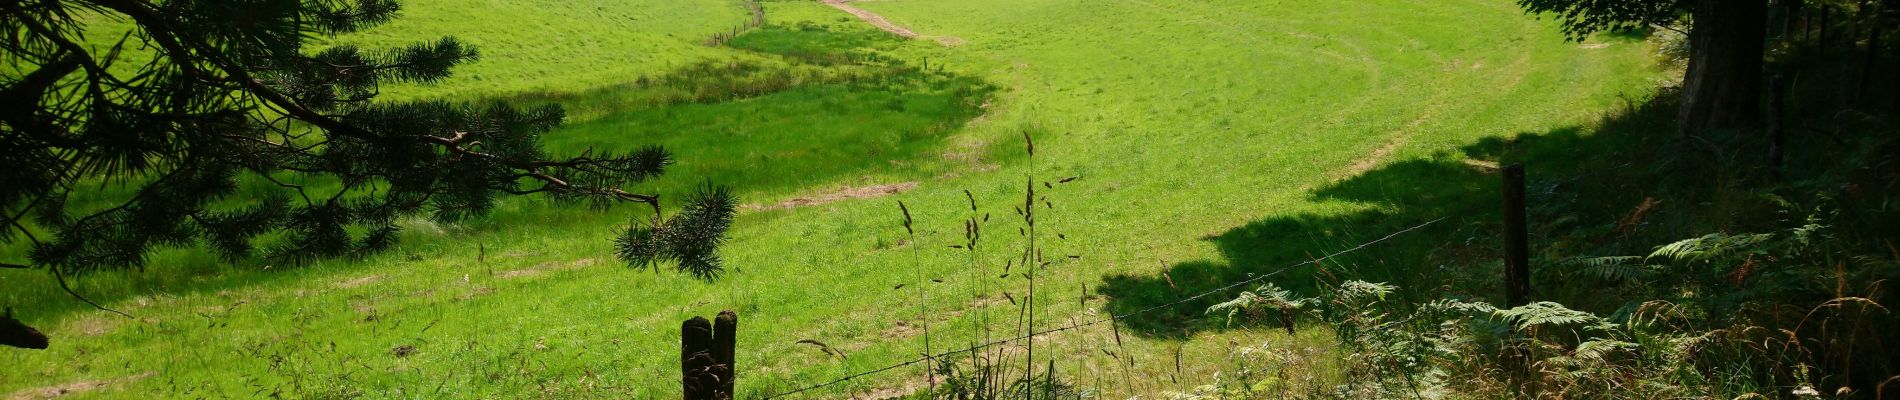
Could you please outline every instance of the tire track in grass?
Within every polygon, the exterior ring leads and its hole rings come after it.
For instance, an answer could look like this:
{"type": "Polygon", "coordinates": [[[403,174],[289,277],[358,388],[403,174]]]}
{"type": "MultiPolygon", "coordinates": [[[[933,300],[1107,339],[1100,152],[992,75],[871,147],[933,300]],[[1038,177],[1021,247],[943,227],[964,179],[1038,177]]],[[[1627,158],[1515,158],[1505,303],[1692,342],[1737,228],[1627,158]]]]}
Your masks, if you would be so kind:
{"type": "Polygon", "coordinates": [[[820,205],[846,200],[876,198],[896,194],[916,188],[919,184],[916,180],[896,183],[853,187],[843,187],[819,193],[802,196],[798,196],[771,204],[753,203],[743,205],[739,208],[746,211],[763,211],[795,208],[820,205]]]}
{"type": "MultiPolygon", "coordinates": [[[[1445,100],[1453,91],[1446,87],[1438,87],[1426,101],[1427,107],[1416,116],[1399,128],[1384,134],[1386,138],[1382,145],[1356,158],[1346,165],[1330,173],[1329,182],[1343,180],[1366,172],[1384,163],[1430,122],[1436,120],[1449,106],[1445,100]]],[[[1379,88],[1383,77],[1383,68],[1362,45],[1353,40],[1335,39],[1336,42],[1348,48],[1355,56],[1350,56],[1333,52],[1314,52],[1336,60],[1351,61],[1369,73],[1372,82],[1370,86],[1379,88]]],[[[1178,7],[1166,7],[1145,1],[1135,0],[1130,2],[1160,11],[1177,13],[1191,17],[1183,20],[1222,30],[1235,37],[1242,37],[1257,42],[1263,41],[1257,33],[1232,24],[1221,24],[1201,13],[1178,7]]],[[[1518,58],[1503,69],[1511,73],[1501,87],[1515,89],[1522,81],[1528,72],[1523,70],[1528,58],[1528,54],[1520,54],[1518,58]]],[[[1368,106],[1370,97],[1361,97],[1331,115],[1321,126],[1334,126],[1342,122],[1344,118],[1368,106]]],[[[1436,51],[1426,50],[1427,56],[1434,59],[1441,58],[1436,51]]],[[[1295,191],[1303,192],[1312,190],[1317,185],[1306,185],[1295,191]]],[[[1299,37],[1299,31],[1289,31],[1287,35],[1299,37]]]]}
{"type": "MultiPolygon", "coordinates": [[[[1440,88],[1426,101],[1428,105],[1420,114],[1402,127],[1386,134],[1387,138],[1385,143],[1379,147],[1354,160],[1350,165],[1334,171],[1330,180],[1336,182],[1359,175],[1383,164],[1423,128],[1440,114],[1446,111],[1450,104],[1447,97],[1453,93],[1449,88],[1440,88]]],[[[1499,69],[1508,73],[1501,84],[1492,88],[1500,92],[1509,92],[1515,90],[1522,82],[1528,73],[1529,55],[1521,54],[1512,63],[1499,69]]],[[[1463,104],[1466,108],[1471,105],[1463,104]]]]}
{"type": "Polygon", "coordinates": [[[931,40],[947,47],[953,47],[966,43],[963,39],[951,36],[932,36],[922,35],[902,26],[893,23],[878,14],[848,4],[849,0],[824,0],[824,4],[853,15],[882,30],[907,38],[921,38],[931,40]]]}
{"type": "MultiPolygon", "coordinates": [[[[1450,88],[1438,87],[1426,101],[1427,107],[1401,127],[1383,134],[1386,138],[1383,144],[1354,159],[1348,164],[1329,173],[1329,183],[1359,175],[1385,163],[1418,133],[1448,108],[1447,97],[1452,92],[1450,88]]],[[[1164,6],[1141,0],[1134,0],[1129,2],[1161,12],[1167,12],[1187,16],[1179,19],[1223,31],[1233,37],[1243,38],[1256,42],[1264,42],[1258,33],[1237,25],[1219,23],[1203,13],[1180,7],[1164,6]]],[[[1373,88],[1381,87],[1384,69],[1363,46],[1353,40],[1335,39],[1336,43],[1346,47],[1353,55],[1314,50],[1314,53],[1339,61],[1348,61],[1368,72],[1373,88]]],[[[1515,89],[1529,72],[1523,70],[1528,58],[1528,54],[1522,54],[1503,70],[1510,73],[1500,87],[1515,89]]],[[[1370,96],[1359,98],[1332,114],[1321,126],[1331,127],[1343,122],[1344,118],[1364,109],[1370,102],[1370,96]]],[[[1313,190],[1318,184],[1308,184],[1295,191],[1302,192],[1313,190]]],[[[1443,58],[1435,51],[1427,50],[1427,57],[1435,59],[1443,58]]],[[[1299,31],[1288,31],[1289,36],[1302,37],[1299,31]]]]}
{"type": "MultiPolygon", "coordinates": [[[[1172,14],[1177,21],[1198,25],[1210,30],[1220,31],[1234,38],[1241,38],[1268,45],[1249,47],[1248,50],[1280,53],[1293,56],[1314,55],[1340,62],[1356,62],[1371,69],[1376,82],[1379,66],[1367,57],[1365,50],[1349,40],[1333,39],[1353,51],[1358,57],[1335,51],[1320,49],[1316,47],[1297,47],[1274,45],[1259,32],[1244,25],[1218,22],[1221,20],[1210,16],[1216,11],[1198,11],[1187,9],[1187,5],[1180,3],[1172,3],[1162,5],[1142,0],[1130,0],[1123,3],[1145,7],[1159,13],[1172,14]]],[[[1298,25],[1312,23],[1309,21],[1292,20],[1259,15],[1247,15],[1255,23],[1270,23],[1289,28],[1278,33],[1286,37],[1307,40],[1323,40],[1311,34],[1294,28],[1298,25]]]]}
{"type": "MultiPolygon", "coordinates": [[[[1427,108],[1400,128],[1382,135],[1387,137],[1384,144],[1355,159],[1345,166],[1328,173],[1328,182],[1342,180],[1365,172],[1381,164],[1410,140],[1411,136],[1427,123],[1433,120],[1447,106],[1443,100],[1450,92],[1450,88],[1438,87],[1426,101],[1427,108]]],[[[1351,54],[1309,49],[1309,53],[1320,55],[1337,62],[1354,66],[1366,73],[1373,92],[1384,90],[1385,68],[1368,49],[1355,40],[1344,38],[1331,38],[1331,42],[1346,48],[1351,54]]],[[[1230,37],[1241,38],[1257,43],[1269,42],[1258,33],[1235,24],[1224,24],[1202,12],[1179,7],[1164,6],[1141,0],[1129,1],[1156,11],[1181,16],[1178,20],[1194,23],[1226,34],[1230,37]]],[[[1322,120],[1320,129],[1329,129],[1343,123],[1353,115],[1371,105],[1376,96],[1360,96],[1322,120]]],[[[1297,29],[1284,32],[1286,36],[1304,39],[1318,39],[1297,29]]],[[[1294,192],[1308,192],[1321,183],[1303,185],[1294,192]]],[[[1436,52],[1427,50],[1428,56],[1437,57],[1436,52]]]]}

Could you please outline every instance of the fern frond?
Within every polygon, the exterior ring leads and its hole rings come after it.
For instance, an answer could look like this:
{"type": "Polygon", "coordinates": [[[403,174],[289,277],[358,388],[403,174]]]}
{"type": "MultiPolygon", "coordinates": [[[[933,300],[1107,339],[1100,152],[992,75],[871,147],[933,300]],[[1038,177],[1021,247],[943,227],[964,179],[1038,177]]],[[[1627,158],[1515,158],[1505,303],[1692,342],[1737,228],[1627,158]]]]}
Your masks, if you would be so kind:
{"type": "Polygon", "coordinates": [[[1247,291],[1241,293],[1231,300],[1213,305],[1207,309],[1205,313],[1225,312],[1229,324],[1237,312],[1258,307],[1272,308],[1283,310],[1293,310],[1303,308],[1310,300],[1295,296],[1289,291],[1267,282],[1255,291],[1247,291]]]}
{"type": "Polygon", "coordinates": [[[1706,261],[1735,254],[1761,251],[1760,245],[1772,238],[1775,235],[1766,233],[1760,234],[1729,235],[1720,233],[1713,233],[1697,238],[1686,239],[1658,247],[1648,258],[1661,259],[1679,262],[1691,262],[1706,261]]]}
{"type": "Polygon", "coordinates": [[[1522,330],[1540,326],[1576,325],[1583,324],[1593,324],[1603,321],[1599,317],[1587,312],[1569,309],[1561,304],[1547,301],[1543,301],[1494,312],[1494,316],[1510,323],[1518,329],[1522,330]]]}
{"type": "Polygon", "coordinates": [[[1383,283],[1375,283],[1356,280],[1350,280],[1342,283],[1335,294],[1335,301],[1345,304],[1359,304],[1367,302],[1374,302],[1383,300],[1385,296],[1397,290],[1396,286],[1383,283]]]}
{"type": "Polygon", "coordinates": [[[1210,306],[1204,313],[1211,314],[1217,312],[1225,312],[1227,323],[1230,324],[1235,314],[1243,310],[1250,308],[1261,301],[1259,296],[1252,292],[1248,291],[1243,291],[1233,299],[1210,306]]]}
{"type": "Polygon", "coordinates": [[[1581,360],[1594,361],[1603,361],[1607,355],[1618,351],[1633,351],[1639,348],[1638,344],[1625,341],[1609,339],[1600,339],[1584,342],[1578,345],[1573,353],[1573,357],[1581,360]]]}
{"type": "Polygon", "coordinates": [[[1643,263],[1646,257],[1636,256],[1609,256],[1605,257],[1585,257],[1573,259],[1565,263],[1575,268],[1568,273],[1574,276],[1587,276],[1616,281],[1641,279],[1651,277],[1655,270],[1654,266],[1643,263]]]}

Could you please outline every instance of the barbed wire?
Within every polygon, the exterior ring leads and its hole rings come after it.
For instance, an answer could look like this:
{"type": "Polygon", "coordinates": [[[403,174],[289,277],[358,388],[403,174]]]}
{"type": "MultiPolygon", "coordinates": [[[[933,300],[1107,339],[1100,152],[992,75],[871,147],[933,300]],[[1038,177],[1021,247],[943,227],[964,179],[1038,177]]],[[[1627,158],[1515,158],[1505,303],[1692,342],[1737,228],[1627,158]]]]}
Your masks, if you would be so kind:
{"type": "Polygon", "coordinates": [[[971,352],[1003,344],[1019,341],[1053,333],[1077,329],[1106,322],[1121,320],[1134,316],[1195,301],[1204,297],[1265,279],[1295,268],[1316,264],[1327,259],[1357,251],[1444,220],[1444,216],[1411,227],[1393,232],[1377,239],[1365,242],[1353,247],[1331,253],[1324,256],[1289,265],[1276,270],[1168,303],[1122,314],[1112,314],[1108,317],[1081,323],[1073,323],[1067,326],[1037,331],[1015,337],[997,340],[968,347],[913,359],[883,367],[851,374],[822,383],[763,397],[768,400],[797,394],[927,361],[949,357],[960,353],[971,352]]]}

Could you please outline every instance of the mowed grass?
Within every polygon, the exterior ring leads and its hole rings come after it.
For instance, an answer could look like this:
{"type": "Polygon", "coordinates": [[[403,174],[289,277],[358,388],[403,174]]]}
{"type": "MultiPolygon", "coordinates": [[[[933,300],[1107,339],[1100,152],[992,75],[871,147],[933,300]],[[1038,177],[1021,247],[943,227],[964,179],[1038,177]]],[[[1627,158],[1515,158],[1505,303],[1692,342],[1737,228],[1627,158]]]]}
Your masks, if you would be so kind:
{"type": "MultiPolygon", "coordinates": [[[[613,231],[644,208],[556,209],[537,199],[510,199],[490,218],[456,224],[412,221],[400,248],[383,254],[292,269],[223,264],[192,250],[167,251],[145,273],[101,274],[81,279],[78,288],[139,318],[127,319],[74,306],[44,276],[2,274],[5,301],[56,338],[51,351],[1,351],[0,394],[89,381],[107,385],[81,394],[101,397],[319,395],[375,397],[676,397],[679,321],[729,308],[740,312],[739,390],[748,398],[908,360],[923,350],[921,326],[928,321],[936,350],[969,343],[987,318],[996,336],[1012,336],[1018,309],[1001,297],[1037,302],[1037,328],[1095,318],[1133,294],[1102,291],[1112,279],[1151,278],[1182,264],[1260,270],[1209,239],[1256,221],[1377,213],[1385,203],[1320,199],[1313,191],[1372,168],[1408,160],[1461,158],[1460,148],[1480,140],[1584,124],[1626,95],[1639,96],[1662,74],[1650,68],[1642,42],[1564,43],[1551,24],[1527,18],[1508,1],[1405,2],[1070,2],[1051,0],[898,1],[853,3],[927,35],[960,37],[965,44],[948,48],[929,41],[835,40],[852,48],[933,72],[860,71],[856,65],[820,65],[765,53],[803,48],[797,34],[879,38],[862,23],[816,2],[766,2],[768,27],[719,49],[681,47],[694,56],[794,72],[792,82],[755,97],[700,99],[633,81],[666,73],[650,65],[618,74],[550,76],[538,83],[453,80],[443,87],[400,92],[419,97],[513,92],[520,102],[555,101],[589,107],[572,125],[545,138],[557,150],[668,144],[681,163],[652,187],[673,198],[703,181],[735,185],[748,203],[765,204],[865,185],[918,182],[917,189],[889,197],[742,213],[724,252],[731,270],[712,283],[669,272],[623,267],[609,257],[613,231]],[[1047,189],[1036,239],[1052,262],[1038,277],[1034,300],[1020,276],[996,277],[1022,243],[1013,207],[1022,203],[1026,175],[1037,181],[1077,180],[1047,189]],[[947,246],[963,243],[963,218],[990,214],[977,255],[947,246]],[[918,227],[915,241],[904,233],[895,201],[906,201],[918,227]],[[819,340],[849,355],[838,359],[795,341],[819,340]],[[958,77],[978,78],[1001,89],[991,94],[958,77]],[[1025,131],[1037,142],[1033,158],[1022,152],[1025,131]]],[[[1119,397],[1185,389],[1208,382],[1237,343],[1325,347],[1326,332],[1306,329],[1295,338],[1267,329],[1209,329],[1183,321],[1180,333],[1152,326],[1123,333],[1120,347],[1105,324],[1037,339],[1036,366],[1056,359],[1063,379],[1119,397]],[[1101,354],[1104,348],[1138,361],[1128,368],[1101,354]]],[[[1324,254],[1386,233],[1353,226],[1322,226],[1256,245],[1282,252],[1324,254]]],[[[905,368],[813,391],[809,398],[905,392],[921,385],[923,369],[905,368]]],[[[544,63],[509,61],[491,50],[473,69],[495,62],[493,76],[543,77],[544,63]]],[[[447,18],[439,34],[467,28],[503,32],[519,24],[447,18]]],[[[690,20],[629,27],[651,37],[690,20]]],[[[638,13],[643,3],[606,6],[605,13],[638,13]]],[[[435,12],[411,2],[406,20],[435,12]]]]}
{"type": "Polygon", "coordinates": [[[402,2],[405,12],[387,24],[338,39],[336,43],[345,43],[368,48],[389,48],[448,35],[478,48],[482,60],[456,69],[452,83],[433,86],[412,85],[385,89],[388,99],[475,98],[542,92],[574,92],[632,81],[638,77],[685,66],[720,53],[703,45],[710,36],[741,26],[749,18],[740,0],[621,1],[599,0],[544,2],[521,0],[410,0],[402,2]]]}
{"type": "MultiPolygon", "coordinates": [[[[542,2],[523,0],[406,0],[397,18],[371,29],[334,38],[317,38],[305,44],[313,50],[333,45],[354,45],[371,51],[431,42],[448,35],[479,50],[481,60],[454,69],[454,78],[438,85],[403,85],[383,88],[383,100],[464,99],[543,93],[569,93],[629,82],[639,77],[678,68],[713,57],[729,57],[732,53],[704,46],[709,37],[741,27],[749,18],[741,0],[695,0],[626,2],[605,0],[542,2]]],[[[98,55],[107,52],[130,28],[130,22],[116,16],[80,13],[86,28],[82,44],[98,55]]],[[[129,39],[124,58],[143,62],[148,52],[136,38],[129,39]]],[[[122,60],[112,65],[115,72],[131,75],[141,63],[122,60]]]]}

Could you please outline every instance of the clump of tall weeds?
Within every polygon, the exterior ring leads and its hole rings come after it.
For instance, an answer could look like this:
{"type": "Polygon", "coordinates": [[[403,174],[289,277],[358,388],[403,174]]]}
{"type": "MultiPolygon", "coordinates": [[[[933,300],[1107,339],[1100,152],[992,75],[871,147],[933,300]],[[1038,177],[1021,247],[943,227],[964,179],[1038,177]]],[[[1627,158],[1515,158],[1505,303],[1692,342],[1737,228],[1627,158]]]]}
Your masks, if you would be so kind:
{"type": "MultiPolygon", "coordinates": [[[[969,323],[962,327],[967,346],[938,354],[931,344],[927,312],[919,312],[925,331],[924,353],[929,359],[926,374],[929,386],[923,397],[949,399],[1078,399],[1094,397],[1094,390],[1078,387],[1063,380],[1058,372],[1055,356],[1037,357],[1037,335],[1048,326],[1039,326],[1038,305],[1047,304],[1037,292],[1042,275],[1053,263],[1044,256],[1046,249],[1039,246],[1037,230],[1040,214],[1055,208],[1046,194],[1038,195],[1038,189],[1053,190],[1060,184],[1075,181],[1074,177],[1051,181],[1038,181],[1036,175],[1035,148],[1031,132],[1024,130],[1023,137],[1028,164],[1022,201],[1012,208],[1020,225],[1015,229],[1022,238],[1020,251],[1011,252],[1000,267],[989,261],[989,243],[984,240],[985,227],[991,222],[991,214],[983,210],[975,194],[965,189],[968,212],[962,220],[963,236],[961,242],[946,246],[951,250],[966,253],[968,261],[963,271],[951,279],[959,279],[976,305],[969,323]],[[999,305],[1005,300],[1017,312],[1013,320],[994,314],[991,305],[999,305]],[[1024,291],[1012,292],[1011,287],[1020,287],[1024,291]]],[[[930,283],[943,283],[945,279],[922,276],[922,265],[916,265],[919,274],[916,283],[920,311],[928,305],[930,283]]],[[[919,248],[909,207],[899,202],[913,253],[919,248]]]]}

